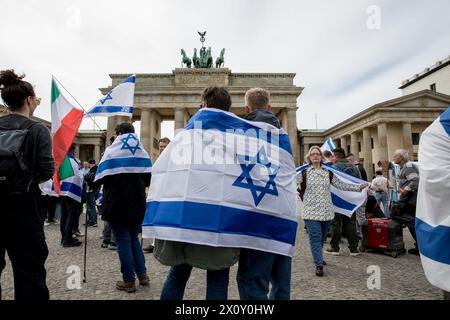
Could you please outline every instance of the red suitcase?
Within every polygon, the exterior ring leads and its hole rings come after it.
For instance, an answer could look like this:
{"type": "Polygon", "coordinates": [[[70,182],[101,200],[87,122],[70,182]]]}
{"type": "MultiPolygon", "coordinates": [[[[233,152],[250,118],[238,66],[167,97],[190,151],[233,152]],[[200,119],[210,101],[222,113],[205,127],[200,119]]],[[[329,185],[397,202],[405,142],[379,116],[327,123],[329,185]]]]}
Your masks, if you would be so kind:
{"type": "Polygon", "coordinates": [[[362,239],[362,243],[360,247],[360,251],[363,252],[370,249],[387,253],[396,258],[398,255],[406,252],[403,237],[403,226],[399,223],[391,219],[385,219],[376,218],[372,219],[368,219],[361,225],[362,239]]]}

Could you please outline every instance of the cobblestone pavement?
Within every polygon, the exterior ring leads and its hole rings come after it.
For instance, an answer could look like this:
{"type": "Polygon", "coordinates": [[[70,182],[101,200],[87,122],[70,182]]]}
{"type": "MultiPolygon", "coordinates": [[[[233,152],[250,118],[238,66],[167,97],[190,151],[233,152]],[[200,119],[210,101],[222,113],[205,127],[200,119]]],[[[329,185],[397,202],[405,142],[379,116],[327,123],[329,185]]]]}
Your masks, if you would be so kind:
{"type": "MultiPolygon", "coordinates": [[[[372,253],[365,253],[357,257],[350,257],[348,248],[346,248],[346,240],[342,243],[340,256],[324,256],[328,264],[325,268],[325,276],[321,278],[316,277],[306,233],[303,229],[303,223],[299,223],[297,244],[292,267],[292,299],[336,299],[340,300],[355,299],[387,299],[391,300],[408,299],[442,299],[441,291],[430,285],[425,278],[419,257],[407,254],[394,258],[387,255],[372,253]],[[367,271],[368,266],[380,266],[381,274],[381,289],[367,289],[367,281],[370,275],[367,271]]],[[[101,221],[98,228],[89,227],[88,235],[87,283],[81,283],[81,289],[68,289],[67,281],[71,274],[66,273],[69,266],[79,266],[82,274],[84,245],[74,248],[64,248],[60,246],[59,225],[52,225],[45,227],[50,254],[46,262],[47,276],[47,284],[49,288],[51,299],[60,300],[118,300],[135,299],[139,300],[158,299],[169,268],[160,264],[151,254],[145,254],[147,268],[152,283],[148,288],[140,287],[136,293],[129,294],[115,289],[115,282],[121,279],[119,262],[117,252],[101,248],[100,238],[103,225],[101,221]]],[[[204,299],[206,271],[194,269],[186,289],[185,299],[204,299]]],[[[1,279],[4,299],[13,299],[13,280],[11,267],[9,261],[1,279]]],[[[237,265],[231,268],[230,278],[229,298],[234,300],[239,299],[235,278],[237,265]]],[[[413,241],[407,229],[404,229],[404,236],[407,248],[412,248],[413,241]]],[[[144,240],[144,246],[149,245],[149,240],[144,240]]]]}

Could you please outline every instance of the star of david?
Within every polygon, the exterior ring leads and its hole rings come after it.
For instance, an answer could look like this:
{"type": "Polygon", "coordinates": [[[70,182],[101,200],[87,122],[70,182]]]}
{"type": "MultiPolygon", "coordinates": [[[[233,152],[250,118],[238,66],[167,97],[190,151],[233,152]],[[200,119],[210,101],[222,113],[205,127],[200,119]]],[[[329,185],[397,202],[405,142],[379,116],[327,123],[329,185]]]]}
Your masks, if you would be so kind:
{"type": "Polygon", "coordinates": [[[111,95],[111,92],[109,92],[104,98],[100,99],[101,104],[103,105],[107,100],[111,100],[113,99],[111,95]]]}
{"type": "Polygon", "coordinates": [[[141,149],[139,141],[134,135],[130,133],[127,137],[121,139],[121,140],[123,143],[121,150],[130,150],[130,151],[134,156],[138,149],[141,149]],[[136,143],[135,147],[129,144],[129,140],[134,140],[136,143]]]}
{"type": "Polygon", "coordinates": [[[238,177],[232,185],[238,187],[250,190],[254,200],[255,204],[257,207],[266,194],[270,194],[278,197],[278,192],[275,180],[279,167],[273,166],[267,157],[265,149],[261,148],[255,157],[251,157],[247,155],[237,155],[242,171],[241,175],[238,177]],[[251,173],[252,169],[257,166],[263,166],[267,169],[269,178],[264,187],[255,184],[252,178],[251,173]]]}

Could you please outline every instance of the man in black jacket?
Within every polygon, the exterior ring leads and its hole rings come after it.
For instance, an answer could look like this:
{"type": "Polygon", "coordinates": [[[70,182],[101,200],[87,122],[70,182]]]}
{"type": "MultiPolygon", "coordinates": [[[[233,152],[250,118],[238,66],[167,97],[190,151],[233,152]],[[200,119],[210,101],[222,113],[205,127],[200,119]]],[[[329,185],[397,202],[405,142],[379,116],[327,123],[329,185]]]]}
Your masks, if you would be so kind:
{"type": "MultiPolygon", "coordinates": [[[[48,180],[54,175],[54,163],[52,155],[52,147],[50,134],[47,128],[41,124],[30,119],[39,102],[30,83],[24,81],[11,70],[0,71],[0,83],[1,97],[12,114],[0,118],[0,134],[9,134],[12,129],[19,129],[28,128],[29,132],[24,144],[22,145],[23,159],[28,169],[25,175],[27,182],[28,190],[12,193],[11,186],[8,191],[12,194],[0,193],[0,202],[2,206],[0,217],[0,274],[6,266],[5,257],[6,251],[11,261],[14,277],[15,300],[49,300],[49,293],[46,283],[46,272],[44,264],[48,255],[48,249],[46,244],[42,218],[40,210],[40,190],[38,184],[48,180]]],[[[5,158],[3,153],[0,159],[3,165],[5,158]]],[[[7,146],[2,143],[0,147],[2,151],[7,146]]],[[[0,183],[8,182],[2,176],[0,183]]]]}
{"type": "MultiPolygon", "coordinates": [[[[145,264],[145,259],[138,237],[144,217],[146,209],[146,196],[145,189],[150,185],[151,173],[118,173],[108,175],[95,182],[98,188],[103,184],[103,197],[101,209],[102,219],[109,223],[114,234],[120,261],[123,280],[116,283],[116,289],[128,292],[136,292],[135,281],[136,274],[141,285],[148,285],[149,281],[145,264]]],[[[120,123],[116,128],[117,139],[122,139],[124,134],[134,134],[134,128],[132,124],[128,123],[120,123]]]]}
{"type": "MultiPolygon", "coordinates": [[[[291,271],[291,258],[283,255],[256,250],[250,249],[241,249],[237,278],[239,293],[241,300],[265,300],[269,299],[282,300],[290,300],[291,271]],[[269,294],[269,284],[273,286],[269,294]]],[[[270,110],[270,95],[268,91],[260,88],[253,88],[246,92],[245,98],[247,115],[246,120],[268,123],[277,128],[281,127],[278,119],[270,110]]]]}
{"type": "Polygon", "coordinates": [[[96,164],[94,159],[91,159],[88,161],[89,165],[89,173],[83,178],[87,184],[86,202],[87,206],[87,210],[86,214],[88,215],[88,226],[97,227],[97,222],[96,199],[99,191],[99,187],[94,183],[95,175],[97,171],[98,166],[96,164]]]}

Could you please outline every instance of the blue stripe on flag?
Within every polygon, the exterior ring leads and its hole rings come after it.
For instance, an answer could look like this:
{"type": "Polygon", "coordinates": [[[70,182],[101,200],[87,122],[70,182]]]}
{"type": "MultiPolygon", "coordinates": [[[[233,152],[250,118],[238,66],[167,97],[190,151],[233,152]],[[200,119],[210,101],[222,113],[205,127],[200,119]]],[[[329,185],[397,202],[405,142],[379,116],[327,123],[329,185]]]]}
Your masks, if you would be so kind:
{"type": "Polygon", "coordinates": [[[72,193],[79,197],[81,197],[81,188],[75,184],[67,182],[62,182],[61,187],[61,191],[68,192],[72,193]]]}
{"type": "Polygon", "coordinates": [[[356,205],[353,204],[341,198],[335,194],[331,192],[331,196],[332,202],[334,206],[345,210],[352,211],[355,209],[356,205]]]}
{"type": "Polygon", "coordinates": [[[328,140],[327,138],[327,143],[331,151],[334,151],[335,148],[331,138],[329,138],[328,140]]]}
{"type": "Polygon", "coordinates": [[[133,157],[129,158],[119,158],[107,160],[103,162],[101,162],[97,171],[97,175],[101,172],[106,170],[118,168],[123,167],[151,167],[152,165],[151,160],[148,158],[138,158],[133,157]]]}
{"type": "Polygon", "coordinates": [[[440,122],[444,129],[450,137],[450,106],[440,117],[440,122]]]}
{"type": "Polygon", "coordinates": [[[98,113],[115,113],[120,112],[133,113],[133,107],[131,106],[97,106],[88,112],[89,114],[98,113]]]}
{"type": "Polygon", "coordinates": [[[297,226],[297,222],[273,216],[257,213],[250,211],[223,206],[193,202],[160,202],[152,201],[147,203],[147,210],[143,226],[170,227],[204,231],[227,234],[238,234],[270,239],[293,245],[295,244],[297,226]],[[155,212],[159,213],[155,218],[155,212]]]}
{"type": "Polygon", "coordinates": [[[420,219],[416,217],[416,231],[419,248],[421,254],[435,261],[445,264],[450,265],[450,226],[440,226],[434,227],[428,224],[420,219]]]}
{"type": "MultiPolygon", "coordinates": [[[[203,111],[196,114],[192,117],[184,129],[186,130],[190,130],[194,129],[194,122],[198,121],[202,122],[202,129],[205,130],[215,129],[225,133],[229,130],[243,130],[240,132],[238,131],[233,133],[240,134],[244,133],[248,130],[255,130],[256,134],[256,138],[260,139],[265,138],[268,143],[272,143],[272,136],[270,132],[267,132],[267,135],[259,135],[262,130],[258,127],[252,125],[247,122],[221,112],[203,110],[203,111]]],[[[292,154],[292,152],[288,134],[280,134],[279,137],[278,146],[286,151],[290,154],[292,154]]]]}
{"type": "Polygon", "coordinates": [[[135,83],[136,81],[136,76],[134,75],[132,76],[131,76],[121,83],[135,83]]]}

